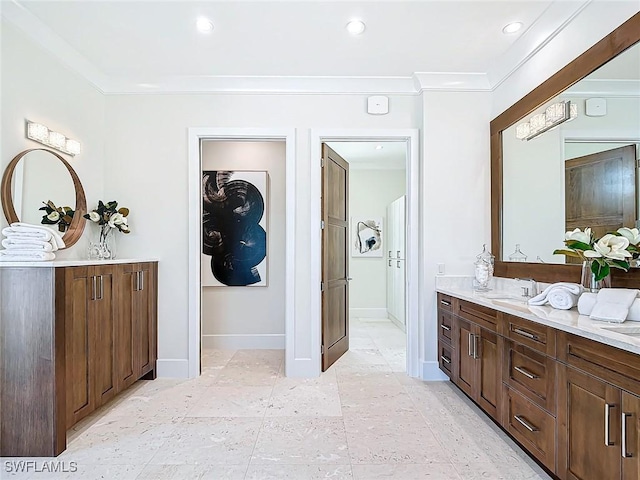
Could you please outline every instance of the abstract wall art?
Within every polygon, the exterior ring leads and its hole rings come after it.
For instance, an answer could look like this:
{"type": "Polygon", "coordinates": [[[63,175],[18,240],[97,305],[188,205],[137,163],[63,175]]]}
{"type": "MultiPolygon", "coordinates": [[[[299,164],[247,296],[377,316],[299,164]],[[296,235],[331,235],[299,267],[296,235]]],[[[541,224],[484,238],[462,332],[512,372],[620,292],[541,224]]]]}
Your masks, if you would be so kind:
{"type": "Polygon", "coordinates": [[[382,245],[383,231],[383,221],[381,217],[370,217],[362,218],[354,217],[352,220],[353,244],[352,257],[383,257],[382,245]]]}
{"type": "Polygon", "coordinates": [[[268,175],[266,171],[202,171],[203,219],[202,268],[202,286],[267,286],[267,193],[268,175]]]}

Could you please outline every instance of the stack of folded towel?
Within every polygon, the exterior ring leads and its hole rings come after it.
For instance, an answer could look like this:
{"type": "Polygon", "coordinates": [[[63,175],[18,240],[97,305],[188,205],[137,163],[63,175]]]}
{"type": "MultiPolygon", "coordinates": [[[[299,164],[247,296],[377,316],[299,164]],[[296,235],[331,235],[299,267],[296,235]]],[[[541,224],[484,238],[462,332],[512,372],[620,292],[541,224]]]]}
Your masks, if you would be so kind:
{"type": "Polygon", "coordinates": [[[529,305],[540,306],[549,303],[554,309],[569,310],[578,304],[578,300],[584,289],[580,284],[561,282],[559,283],[555,283],[546,288],[543,292],[529,300],[529,305]]]}
{"type": "Polygon", "coordinates": [[[10,262],[11,261],[49,261],[56,258],[53,252],[66,247],[59,233],[45,226],[16,222],[3,229],[2,233],[6,238],[1,241],[2,245],[5,249],[0,251],[0,261],[10,262]]]}
{"type": "Polygon", "coordinates": [[[592,320],[596,320],[616,323],[620,323],[626,320],[635,321],[640,321],[640,301],[637,297],[640,291],[635,289],[609,288],[604,288],[595,293],[584,293],[580,298],[578,304],[578,312],[583,315],[589,315],[592,320]]]}

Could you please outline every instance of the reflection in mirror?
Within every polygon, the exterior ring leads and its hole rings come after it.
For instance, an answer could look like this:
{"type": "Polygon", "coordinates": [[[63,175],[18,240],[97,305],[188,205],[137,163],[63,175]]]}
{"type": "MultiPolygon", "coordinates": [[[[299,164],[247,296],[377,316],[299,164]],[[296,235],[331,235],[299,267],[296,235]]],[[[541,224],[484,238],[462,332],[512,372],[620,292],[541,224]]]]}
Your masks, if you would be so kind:
{"type": "MultiPolygon", "coordinates": [[[[75,189],[73,181],[65,165],[49,152],[44,150],[34,150],[27,154],[17,163],[12,180],[11,191],[15,210],[20,221],[39,225],[46,212],[38,209],[44,206],[43,202],[51,201],[58,207],[67,206],[75,210],[75,189]]],[[[56,230],[57,226],[47,225],[56,230]]]]}
{"type": "Polygon", "coordinates": [[[502,132],[503,162],[503,205],[502,260],[511,261],[509,257],[514,255],[517,244],[528,262],[565,263],[565,256],[551,254],[563,245],[564,231],[576,228],[592,227],[596,237],[623,226],[636,227],[638,219],[637,161],[640,157],[640,44],[636,44],[527,116],[502,132]],[[537,114],[544,113],[548,105],[567,100],[577,106],[578,116],[563,123],[529,140],[516,139],[516,127],[537,114]]]}

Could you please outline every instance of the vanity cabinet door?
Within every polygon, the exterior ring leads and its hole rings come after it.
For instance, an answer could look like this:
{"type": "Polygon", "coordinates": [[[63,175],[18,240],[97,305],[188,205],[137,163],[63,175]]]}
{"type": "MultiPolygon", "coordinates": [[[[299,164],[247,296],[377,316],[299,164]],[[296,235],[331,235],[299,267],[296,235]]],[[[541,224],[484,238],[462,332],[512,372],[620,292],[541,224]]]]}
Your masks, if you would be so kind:
{"type": "Polygon", "coordinates": [[[498,405],[501,399],[500,393],[501,379],[500,365],[502,338],[495,333],[476,326],[474,341],[476,345],[474,349],[475,350],[477,374],[477,383],[476,400],[481,407],[495,419],[498,419],[498,405]]]}
{"type": "Polygon", "coordinates": [[[568,480],[616,480],[622,478],[621,435],[621,390],[599,379],[581,372],[571,367],[561,365],[559,369],[558,438],[558,473],[560,478],[568,480]]]}
{"type": "Polygon", "coordinates": [[[621,454],[623,466],[623,480],[637,480],[640,476],[640,397],[624,392],[622,394],[622,410],[621,421],[622,425],[621,432],[621,454]]]}
{"type": "Polygon", "coordinates": [[[134,357],[136,373],[139,377],[149,374],[151,379],[156,377],[157,339],[157,264],[149,262],[138,264],[139,278],[136,282],[137,290],[134,291],[135,332],[135,342],[136,348],[134,357]]]}
{"type": "Polygon", "coordinates": [[[116,303],[114,297],[114,267],[110,265],[92,267],[90,272],[93,294],[89,300],[90,330],[92,339],[93,381],[93,389],[97,407],[105,403],[115,396],[117,380],[116,376],[115,327],[116,316],[114,311],[116,303]]]}
{"type": "Polygon", "coordinates": [[[117,325],[117,358],[116,369],[118,384],[118,390],[123,390],[135,382],[139,378],[136,374],[135,359],[134,361],[136,345],[135,332],[136,329],[134,319],[136,318],[134,294],[135,285],[138,273],[137,264],[123,264],[118,267],[119,306],[117,325]]]}
{"type": "Polygon", "coordinates": [[[457,370],[456,385],[468,395],[473,398],[475,393],[476,377],[476,363],[474,353],[474,343],[473,324],[461,318],[455,318],[454,321],[455,332],[454,337],[456,341],[455,349],[458,354],[454,356],[455,366],[455,372],[457,370]]]}

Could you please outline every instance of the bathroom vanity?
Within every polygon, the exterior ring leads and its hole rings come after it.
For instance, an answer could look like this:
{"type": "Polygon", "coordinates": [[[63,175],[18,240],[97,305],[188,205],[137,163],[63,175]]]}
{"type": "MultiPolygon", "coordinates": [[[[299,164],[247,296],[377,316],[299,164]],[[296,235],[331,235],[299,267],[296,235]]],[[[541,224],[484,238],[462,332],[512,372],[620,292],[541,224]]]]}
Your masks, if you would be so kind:
{"type": "Polygon", "coordinates": [[[109,261],[62,261],[0,264],[0,318],[2,335],[0,341],[1,381],[0,404],[0,456],[56,456],[66,449],[66,430],[141,378],[154,379],[156,375],[157,339],[157,260],[113,260],[109,261]]]}
{"type": "Polygon", "coordinates": [[[555,310],[550,307],[529,307],[526,302],[511,295],[479,294],[461,282],[438,287],[438,354],[440,367],[452,381],[531,455],[561,480],[637,480],[640,476],[640,323],[610,324],[592,321],[574,310],[555,310]]]}

